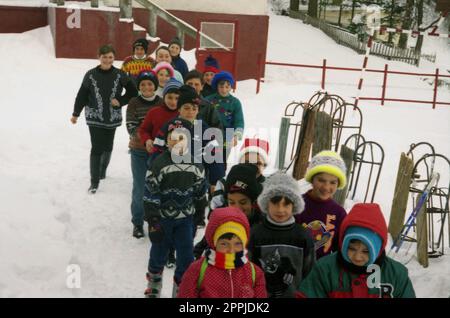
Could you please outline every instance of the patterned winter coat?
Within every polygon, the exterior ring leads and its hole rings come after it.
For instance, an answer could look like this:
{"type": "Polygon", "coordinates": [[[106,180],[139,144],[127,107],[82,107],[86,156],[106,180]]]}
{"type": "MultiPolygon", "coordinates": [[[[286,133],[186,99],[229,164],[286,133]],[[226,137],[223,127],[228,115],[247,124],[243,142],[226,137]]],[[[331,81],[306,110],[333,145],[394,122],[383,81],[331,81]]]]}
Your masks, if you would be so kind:
{"type": "MultiPolygon", "coordinates": [[[[263,298],[267,297],[264,275],[261,269],[257,266],[253,264],[255,272],[255,280],[252,279],[252,269],[249,261],[240,267],[230,270],[226,270],[209,264],[204,273],[204,278],[198,290],[197,286],[201,267],[204,257],[192,263],[188,269],[184,274],[180,286],[178,296],[180,298],[263,298]]],[[[230,217],[227,213],[218,213],[211,218],[205,235],[209,246],[213,246],[213,236],[218,226],[229,221],[235,221],[241,224],[245,225],[247,233],[249,233],[248,222],[244,221],[246,217],[243,213],[235,216],[230,217]]]]}
{"type": "Polygon", "coordinates": [[[369,213],[355,210],[349,213],[342,223],[339,238],[339,248],[341,249],[345,231],[352,226],[358,226],[368,228],[379,234],[383,240],[382,251],[375,263],[380,267],[381,273],[380,288],[368,287],[368,277],[372,272],[368,273],[366,267],[362,267],[356,266],[345,261],[342,256],[340,251],[324,257],[319,260],[309,275],[300,285],[297,297],[326,298],[415,298],[415,293],[412,284],[408,276],[408,272],[406,267],[400,263],[384,255],[384,249],[387,242],[387,228],[383,215],[376,210],[369,213]]]}
{"type": "Polygon", "coordinates": [[[122,71],[114,67],[105,71],[98,66],[90,70],[84,76],[82,84],[77,94],[74,107],[73,116],[79,117],[82,110],[85,109],[86,122],[88,126],[110,129],[120,126],[122,122],[122,108],[112,106],[110,101],[114,98],[118,100],[121,106],[128,104],[129,100],[133,97],[137,96],[138,92],[132,80],[122,71]],[[121,95],[123,88],[127,89],[125,95],[121,95]]]}

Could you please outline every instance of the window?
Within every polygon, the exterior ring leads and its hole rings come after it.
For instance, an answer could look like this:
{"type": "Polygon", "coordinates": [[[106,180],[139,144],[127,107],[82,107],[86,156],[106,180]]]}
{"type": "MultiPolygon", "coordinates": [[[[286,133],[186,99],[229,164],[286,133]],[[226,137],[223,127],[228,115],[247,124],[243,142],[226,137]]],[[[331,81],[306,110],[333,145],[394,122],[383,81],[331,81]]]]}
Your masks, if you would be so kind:
{"type": "Polygon", "coordinates": [[[200,48],[221,48],[225,47],[231,50],[234,46],[235,23],[209,22],[202,22],[200,31],[207,36],[200,35],[200,48]]]}

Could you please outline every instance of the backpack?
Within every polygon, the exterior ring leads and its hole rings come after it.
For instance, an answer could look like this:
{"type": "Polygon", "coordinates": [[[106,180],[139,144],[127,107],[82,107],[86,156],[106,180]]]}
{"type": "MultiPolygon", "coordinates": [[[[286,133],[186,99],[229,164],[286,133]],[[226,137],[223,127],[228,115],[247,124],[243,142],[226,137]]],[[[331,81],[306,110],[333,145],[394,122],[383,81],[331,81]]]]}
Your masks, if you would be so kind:
{"type": "MultiPolygon", "coordinates": [[[[202,282],[203,282],[205,274],[206,269],[208,266],[208,262],[206,258],[204,258],[202,263],[198,279],[197,284],[197,289],[200,290],[202,282]]],[[[249,262],[251,267],[252,275],[252,286],[254,289],[255,285],[256,275],[256,271],[253,263],[251,262],[249,262]]]]}

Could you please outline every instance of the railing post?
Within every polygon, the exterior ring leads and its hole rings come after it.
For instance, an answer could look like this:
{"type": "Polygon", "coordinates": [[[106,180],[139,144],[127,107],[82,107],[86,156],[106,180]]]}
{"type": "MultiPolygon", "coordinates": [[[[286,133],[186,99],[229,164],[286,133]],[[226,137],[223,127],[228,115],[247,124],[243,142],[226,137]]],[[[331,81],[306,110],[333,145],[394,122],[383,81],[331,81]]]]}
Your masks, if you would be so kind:
{"type": "Polygon", "coordinates": [[[387,84],[388,66],[388,64],[385,64],[384,72],[384,76],[382,90],[381,105],[384,106],[386,92],[387,84]]]}
{"type": "Polygon", "coordinates": [[[181,43],[182,47],[184,47],[185,35],[185,34],[181,28],[180,27],[177,31],[177,36],[179,39],[181,43]]]}
{"type": "Polygon", "coordinates": [[[258,94],[260,90],[261,75],[262,67],[262,62],[261,53],[258,54],[257,63],[257,81],[256,94],[258,94]]]}
{"type": "Polygon", "coordinates": [[[435,109],[436,105],[437,97],[437,93],[439,77],[439,68],[436,69],[435,78],[434,90],[433,101],[433,109],[435,109]]]}
{"type": "Polygon", "coordinates": [[[326,68],[327,60],[325,59],[323,59],[322,74],[322,78],[321,87],[324,91],[325,87],[326,72],[326,68]]]}
{"type": "Polygon", "coordinates": [[[119,4],[120,8],[120,18],[125,19],[131,19],[132,17],[132,0],[120,0],[119,4]]]}
{"type": "Polygon", "coordinates": [[[157,15],[154,11],[150,11],[149,18],[149,34],[153,37],[157,37],[157,20],[158,16],[157,15]]]}
{"type": "Polygon", "coordinates": [[[99,0],[91,0],[91,7],[98,8],[99,6],[99,0]]]}

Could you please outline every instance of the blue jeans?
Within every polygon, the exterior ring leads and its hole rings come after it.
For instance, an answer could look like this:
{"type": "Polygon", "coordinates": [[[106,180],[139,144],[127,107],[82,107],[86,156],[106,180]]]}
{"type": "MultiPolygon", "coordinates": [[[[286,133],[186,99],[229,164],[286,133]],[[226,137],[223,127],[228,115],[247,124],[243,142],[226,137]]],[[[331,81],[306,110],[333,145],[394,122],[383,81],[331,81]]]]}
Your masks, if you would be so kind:
{"type": "Polygon", "coordinates": [[[193,216],[177,219],[161,219],[161,225],[164,232],[164,238],[162,242],[158,243],[152,243],[150,250],[150,257],[148,265],[148,271],[151,273],[157,273],[162,272],[167,261],[169,251],[172,246],[175,246],[176,256],[176,268],[174,278],[178,284],[181,280],[182,276],[194,259],[193,252],[193,216]]]}
{"type": "Polygon", "coordinates": [[[131,220],[134,226],[143,226],[144,222],[144,206],[143,201],[145,182],[145,178],[147,170],[147,161],[149,156],[146,151],[130,149],[131,161],[131,167],[133,179],[132,195],[131,210],[132,218],[131,220]]]}

